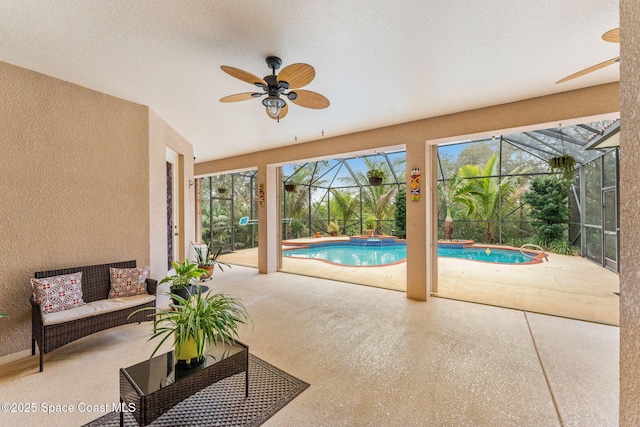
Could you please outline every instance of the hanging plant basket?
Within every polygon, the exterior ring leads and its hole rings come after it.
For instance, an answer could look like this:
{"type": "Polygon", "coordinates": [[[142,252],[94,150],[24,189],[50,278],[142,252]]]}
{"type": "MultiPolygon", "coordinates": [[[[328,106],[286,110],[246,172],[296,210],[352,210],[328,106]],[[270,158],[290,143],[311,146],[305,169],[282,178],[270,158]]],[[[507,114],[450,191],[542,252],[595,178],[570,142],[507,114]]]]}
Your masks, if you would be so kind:
{"type": "Polygon", "coordinates": [[[227,192],[227,188],[225,187],[218,187],[217,190],[219,194],[225,194],[227,192]]]}
{"type": "Polygon", "coordinates": [[[379,177],[369,177],[369,182],[371,186],[379,186],[382,184],[383,180],[383,178],[379,177]]]}
{"type": "Polygon", "coordinates": [[[285,191],[290,192],[294,192],[296,188],[296,185],[294,184],[286,184],[284,185],[285,191]]]}
{"type": "Polygon", "coordinates": [[[567,155],[561,155],[563,156],[553,157],[549,159],[549,165],[552,171],[556,172],[560,172],[564,178],[572,178],[574,173],[575,165],[575,160],[573,156],[567,155]]]}

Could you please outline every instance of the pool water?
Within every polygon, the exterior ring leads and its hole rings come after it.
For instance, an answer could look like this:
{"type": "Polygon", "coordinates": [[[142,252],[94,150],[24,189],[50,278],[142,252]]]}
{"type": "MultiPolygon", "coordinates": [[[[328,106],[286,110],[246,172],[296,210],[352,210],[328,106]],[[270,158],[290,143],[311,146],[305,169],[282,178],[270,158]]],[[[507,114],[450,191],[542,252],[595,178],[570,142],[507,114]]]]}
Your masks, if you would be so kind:
{"type": "MultiPolygon", "coordinates": [[[[346,245],[312,245],[308,247],[289,249],[283,251],[283,255],[289,257],[324,260],[332,263],[350,266],[372,266],[387,265],[406,260],[406,245],[363,246],[359,245],[346,245]]],[[[498,249],[492,248],[488,254],[486,247],[467,247],[460,249],[438,248],[438,256],[456,258],[495,263],[515,264],[531,262],[531,258],[521,254],[518,250],[498,249]]]]}

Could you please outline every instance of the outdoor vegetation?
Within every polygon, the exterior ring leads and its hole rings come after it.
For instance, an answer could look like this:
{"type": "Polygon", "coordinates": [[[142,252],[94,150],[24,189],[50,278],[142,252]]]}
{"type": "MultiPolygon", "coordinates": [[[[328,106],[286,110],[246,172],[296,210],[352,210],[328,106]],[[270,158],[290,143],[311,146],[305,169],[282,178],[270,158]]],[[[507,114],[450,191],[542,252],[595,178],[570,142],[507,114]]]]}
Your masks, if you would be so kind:
{"type": "MultiPolygon", "coordinates": [[[[579,254],[581,224],[598,224],[602,221],[600,209],[603,204],[602,186],[613,177],[611,186],[615,189],[616,154],[580,152],[580,163],[567,162],[584,170],[580,173],[557,169],[557,158],[571,157],[564,148],[572,140],[585,139],[588,132],[578,127],[546,130],[534,135],[525,133],[440,146],[438,150],[438,222],[439,238],[446,240],[472,240],[478,243],[499,244],[517,247],[530,242],[553,252],[579,254]],[[578,196],[581,178],[587,183],[583,202],[587,216],[581,220],[578,196]],[[544,156],[525,146],[528,140],[535,140],[542,148],[544,156]],[[558,144],[551,136],[560,131],[563,136],[558,144]]],[[[368,229],[380,234],[406,238],[406,160],[404,152],[392,152],[345,159],[325,160],[284,166],[282,170],[282,239],[302,238],[317,235],[361,235],[368,229]],[[369,184],[371,177],[382,178],[382,183],[369,184]]],[[[256,180],[254,172],[206,178],[202,182],[202,221],[203,241],[211,246],[238,249],[257,246],[257,224],[238,225],[240,218],[256,219],[257,215],[256,180]],[[220,186],[227,186],[231,191],[221,192],[220,186]]],[[[586,237],[589,250],[597,255],[602,249],[594,227],[586,237]]]]}
{"type": "Polygon", "coordinates": [[[257,245],[257,225],[251,225],[239,226],[240,219],[246,217],[253,219],[257,218],[257,208],[255,184],[255,171],[249,171],[244,173],[208,177],[201,180],[201,208],[202,242],[206,244],[215,252],[220,248],[233,250],[253,247],[257,245]]]}

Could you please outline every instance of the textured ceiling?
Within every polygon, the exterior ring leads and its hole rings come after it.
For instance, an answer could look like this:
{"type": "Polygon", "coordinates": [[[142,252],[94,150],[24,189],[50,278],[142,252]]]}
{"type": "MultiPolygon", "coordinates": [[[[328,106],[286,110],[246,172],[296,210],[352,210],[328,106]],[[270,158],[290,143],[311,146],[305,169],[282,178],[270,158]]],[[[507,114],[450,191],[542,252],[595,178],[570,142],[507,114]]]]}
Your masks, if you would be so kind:
{"type": "Polygon", "coordinates": [[[620,80],[618,64],[558,86],[553,83],[569,74],[619,55],[619,45],[602,41],[602,33],[619,25],[617,0],[482,0],[408,0],[398,1],[294,0],[248,1],[226,0],[1,0],[0,5],[0,60],[36,71],[150,107],[194,145],[197,162],[290,144],[332,136],[620,80]],[[229,94],[252,91],[253,87],[222,72],[219,65],[231,65],[262,77],[270,73],[264,61],[267,55],[281,56],[284,66],[299,62],[311,64],[316,68],[316,79],[304,88],[321,93],[331,100],[329,109],[313,110],[291,105],[287,117],[278,123],[268,118],[258,99],[225,105],[217,100],[229,94]]]}

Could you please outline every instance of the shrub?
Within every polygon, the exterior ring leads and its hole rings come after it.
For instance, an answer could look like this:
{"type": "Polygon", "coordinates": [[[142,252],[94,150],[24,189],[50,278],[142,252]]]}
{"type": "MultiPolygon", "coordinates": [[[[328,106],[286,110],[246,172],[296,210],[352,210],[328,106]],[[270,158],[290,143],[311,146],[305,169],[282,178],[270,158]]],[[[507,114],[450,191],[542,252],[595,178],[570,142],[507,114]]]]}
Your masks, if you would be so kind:
{"type": "Polygon", "coordinates": [[[532,180],[530,190],[523,197],[524,201],[530,205],[530,217],[534,219],[533,225],[536,230],[536,240],[545,245],[565,238],[568,226],[569,214],[568,199],[569,181],[554,177],[546,176],[544,177],[537,177],[532,180]]]}
{"type": "Polygon", "coordinates": [[[403,187],[397,191],[395,198],[395,235],[399,238],[403,239],[406,238],[406,189],[403,187]]]}

